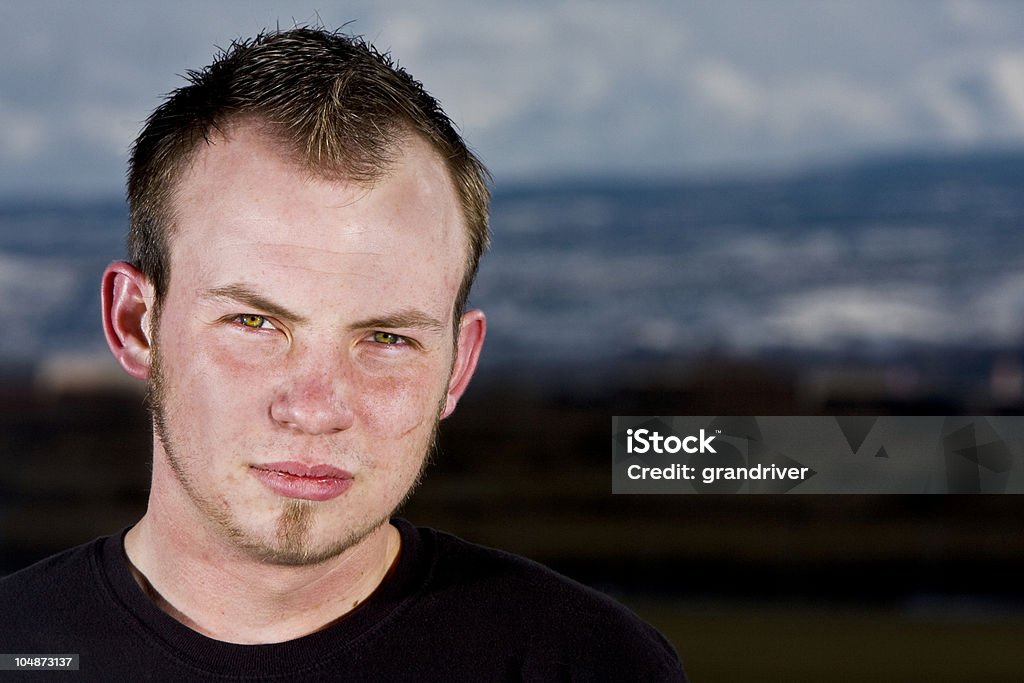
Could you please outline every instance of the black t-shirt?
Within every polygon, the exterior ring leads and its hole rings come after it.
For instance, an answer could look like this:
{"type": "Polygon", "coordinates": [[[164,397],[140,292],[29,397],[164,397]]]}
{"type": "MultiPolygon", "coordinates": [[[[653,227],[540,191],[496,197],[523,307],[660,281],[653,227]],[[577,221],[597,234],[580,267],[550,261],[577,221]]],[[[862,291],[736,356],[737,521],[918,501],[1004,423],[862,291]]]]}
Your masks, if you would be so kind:
{"type": "Polygon", "coordinates": [[[466,542],[453,536],[393,520],[401,535],[401,552],[394,568],[369,599],[335,623],[316,633],[278,644],[240,645],[218,641],[191,630],[158,608],[133,579],[123,545],[124,533],[102,538],[54,556],[0,581],[0,654],[80,654],[78,672],[0,672],[21,680],[126,681],[444,681],[686,681],[673,647],[655,629],[609,598],[523,558],[466,542]]]}

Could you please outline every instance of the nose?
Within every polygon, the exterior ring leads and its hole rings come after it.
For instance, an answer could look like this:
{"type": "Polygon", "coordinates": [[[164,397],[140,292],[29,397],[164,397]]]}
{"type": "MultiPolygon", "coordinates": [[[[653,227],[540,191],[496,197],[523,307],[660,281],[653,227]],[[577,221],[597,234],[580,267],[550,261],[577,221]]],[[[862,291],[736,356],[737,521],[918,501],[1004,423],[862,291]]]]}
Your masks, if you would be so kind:
{"type": "Polygon", "coordinates": [[[312,435],[332,434],[343,431],[351,427],[354,421],[354,414],[343,394],[340,379],[321,374],[316,376],[303,379],[292,383],[276,396],[271,405],[271,417],[276,423],[289,429],[312,435]]]}

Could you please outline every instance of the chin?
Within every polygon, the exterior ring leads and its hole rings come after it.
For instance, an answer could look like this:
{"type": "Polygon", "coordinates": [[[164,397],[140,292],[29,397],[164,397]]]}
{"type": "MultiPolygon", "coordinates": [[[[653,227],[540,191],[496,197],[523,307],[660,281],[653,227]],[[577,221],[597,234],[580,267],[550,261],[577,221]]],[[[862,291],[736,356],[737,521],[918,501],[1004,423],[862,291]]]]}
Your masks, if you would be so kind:
{"type": "Polygon", "coordinates": [[[322,510],[315,502],[290,498],[283,508],[271,530],[255,531],[245,531],[236,524],[229,525],[228,532],[233,541],[245,552],[262,563],[289,566],[309,566],[319,564],[337,557],[361,542],[388,522],[390,514],[377,521],[366,521],[337,530],[323,529],[323,516],[316,513],[322,510]]]}

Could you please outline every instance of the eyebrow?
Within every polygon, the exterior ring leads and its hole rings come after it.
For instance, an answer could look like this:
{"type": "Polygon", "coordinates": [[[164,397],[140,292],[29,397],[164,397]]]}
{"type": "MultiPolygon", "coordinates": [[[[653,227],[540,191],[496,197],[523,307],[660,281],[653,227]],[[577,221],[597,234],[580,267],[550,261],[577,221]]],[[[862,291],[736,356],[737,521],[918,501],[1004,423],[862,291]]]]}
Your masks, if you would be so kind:
{"type": "MultiPolygon", "coordinates": [[[[217,299],[229,299],[284,320],[301,324],[308,322],[308,318],[292,311],[258,293],[248,285],[237,283],[208,289],[203,292],[204,298],[217,299]]],[[[422,311],[410,308],[384,315],[365,319],[349,325],[350,329],[419,329],[434,332],[442,332],[447,327],[442,321],[422,311]]]]}
{"type": "Polygon", "coordinates": [[[349,326],[353,329],[418,329],[435,332],[445,331],[446,325],[436,318],[416,309],[406,309],[395,313],[366,319],[355,323],[349,326]]]}
{"type": "Polygon", "coordinates": [[[203,292],[203,298],[218,299],[230,299],[283,320],[298,323],[308,322],[306,317],[291,311],[285,307],[272,301],[245,284],[232,284],[208,289],[203,292]]]}

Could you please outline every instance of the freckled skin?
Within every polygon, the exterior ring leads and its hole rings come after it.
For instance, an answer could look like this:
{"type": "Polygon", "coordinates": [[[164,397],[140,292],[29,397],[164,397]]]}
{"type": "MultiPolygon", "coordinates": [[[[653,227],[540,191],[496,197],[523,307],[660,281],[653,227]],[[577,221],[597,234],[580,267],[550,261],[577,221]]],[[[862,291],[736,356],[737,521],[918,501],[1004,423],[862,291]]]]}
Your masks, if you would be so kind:
{"type": "Polygon", "coordinates": [[[422,141],[411,141],[394,170],[371,187],[315,178],[288,161],[251,126],[233,128],[202,150],[178,187],[171,253],[171,279],[157,334],[168,445],[156,440],[152,507],[201,521],[208,534],[218,534],[257,556],[276,558],[289,551],[276,535],[292,500],[271,491],[252,475],[252,465],[282,461],[332,465],[353,474],[352,487],[336,499],[313,502],[301,549],[309,557],[330,557],[381,526],[414,484],[448,391],[452,361],[452,307],[465,265],[466,241],[457,198],[440,161],[422,141]],[[208,297],[209,290],[240,283],[303,318],[285,321],[223,297],[208,297]],[[352,325],[405,310],[416,310],[442,323],[439,329],[366,329],[352,325]]]}

